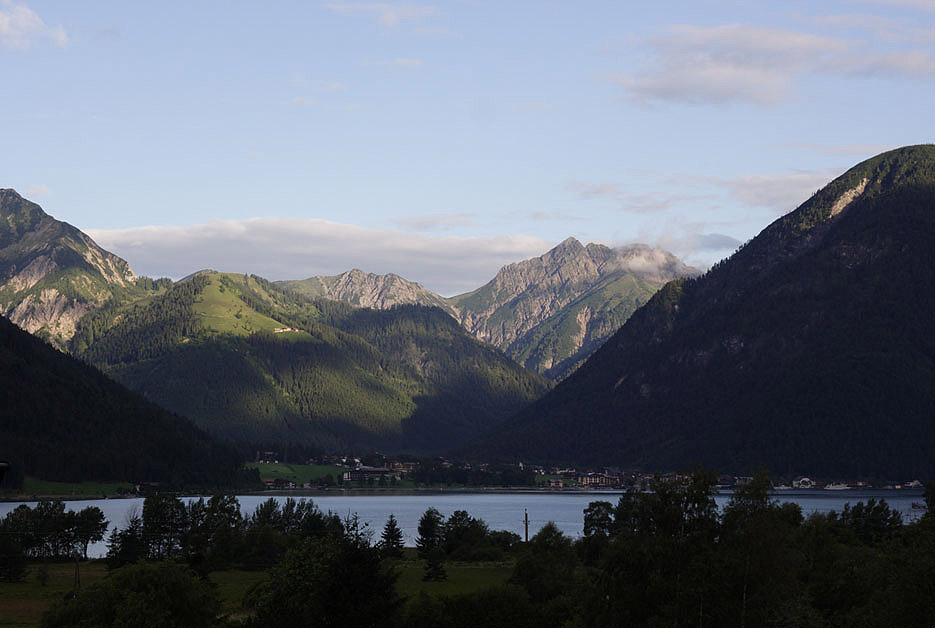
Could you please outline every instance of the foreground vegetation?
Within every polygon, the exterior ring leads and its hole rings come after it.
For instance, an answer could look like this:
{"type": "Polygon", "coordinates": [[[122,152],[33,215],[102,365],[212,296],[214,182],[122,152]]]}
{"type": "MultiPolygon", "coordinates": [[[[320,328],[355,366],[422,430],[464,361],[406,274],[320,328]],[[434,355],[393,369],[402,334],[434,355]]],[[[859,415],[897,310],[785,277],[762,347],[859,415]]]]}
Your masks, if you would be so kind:
{"type": "MultiPolygon", "coordinates": [[[[490,531],[483,522],[460,510],[447,519],[431,508],[421,518],[416,549],[403,549],[398,527],[391,517],[378,539],[354,517],[342,520],[307,501],[266,502],[244,518],[234,497],[220,495],[186,504],[168,495],[148,498],[140,515],[110,537],[106,577],[101,562],[83,567],[83,587],[62,601],[66,575],[75,565],[52,565],[46,588],[34,581],[0,585],[0,613],[34,622],[38,609],[49,607],[40,624],[48,628],[82,625],[238,626],[265,627],[294,626],[530,626],[893,626],[926,625],[935,614],[935,517],[930,512],[910,525],[881,501],[847,505],[841,513],[803,515],[797,505],[772,501],[765,473],[737,491],[722,513],[714,505],[714,477],[700,471],[689,478],[657,483],[652,493],[626,492],[617,503],[592,502],[584,512],[584,537],[573,541],[548,523],[526,544],[510,532],[490,531]]],[[[6,518],[2,538],[18,539],[6,518]]],[[[935,506],[935,489],[926,492],[928,507],[935,506]]]]}

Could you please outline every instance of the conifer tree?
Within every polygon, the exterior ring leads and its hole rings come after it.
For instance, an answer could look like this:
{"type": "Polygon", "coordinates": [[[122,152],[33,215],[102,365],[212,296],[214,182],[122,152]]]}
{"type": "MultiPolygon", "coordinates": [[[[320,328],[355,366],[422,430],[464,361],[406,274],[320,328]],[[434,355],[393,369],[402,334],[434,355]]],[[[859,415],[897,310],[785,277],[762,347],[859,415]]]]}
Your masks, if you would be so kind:
{"type": "Polygon", "coordinates": [[[401,558],[403,555],[403,542],[402,533],[395,518],[394,514],[391,513],[384,527],[381,537],[380,547],[383,558],[401,558]]]}
{"type": "Polygon", "coordinates": [[[418,527],[418,537],[416,541],[416,545],[418,549],[419,558],[428,559],[430,551],[441,546],[443,534],[443,517],[436,508],[428,508],[421,518],[418,527]]]}
{"type": "Polygon", "coordinates": [[[442,581],[447,580],[447,575],[444,568],[444,562],[445,554],[441,547],[435,547],[427,552],[425,568],[425,572],[423,576],[423,581],[442,581]]]}

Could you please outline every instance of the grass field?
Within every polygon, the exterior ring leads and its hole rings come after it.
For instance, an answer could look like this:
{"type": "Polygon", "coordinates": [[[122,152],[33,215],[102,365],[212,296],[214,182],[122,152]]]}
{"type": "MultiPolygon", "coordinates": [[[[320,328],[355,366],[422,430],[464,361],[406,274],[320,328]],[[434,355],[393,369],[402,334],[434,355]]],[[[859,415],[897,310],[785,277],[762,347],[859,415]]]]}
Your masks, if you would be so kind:
{"type": "Polygon", "coordinates": [[[344,467],[334,466],[264,463],[246,463],[247,468],[258,468],[261,480],[281,478],[294,481],[299,486],[307,482],[316,483],[318,479],[330,475],[336,482],[338,477],[346,471],[344,467]]]}
{"type": "MultiPolygon", "coordinates": [[[[46,563],[48,578],[44,587],[37,578],[40,564],[34,563],[29,566],[25,581],[15,583],[0,583],[0,628],[36,628],[45,610],[73,590],[75,571],[74,563],[46,563]]],[[[475,592],[505,584],[513,570],[513,562],[444,563],[448,579],[440,582],[423,582],[424,561],[408,559],[396,562],[396,567],[400,575],[397,584],[397,591],[407,599],[415,599],[423,592],[432,596],[458,595],[475,592]]],[[[208,579],[216,585],[222,608],[222,614],[236,620],[244,618],[247,613],[242,604],[245,595],[255,585],[265,579],[267,573],[260,571],[227,570],[209,573],[208,579]]],[[[80,563],[81,586],[86,587],[104,579],[108,574],[105,561],[99,560],[80,563]]],[[[415,549],[407,548],[407,556],[414,556],[415,549]]]]}
{"type": "Polygon", "coordinates": [[[257,312],[244,303],[231,288],[225,288],[216,277],[212,277],[210,282],[196,301],[193,308],[195,313],[201,317],[201,322],[204,328],[222,333],[228,333],[241,336],[246,336],[258,331],[271,331],[278,327],[283,327],[282,323],[257,312]]]}
{"type": "MultiPolygon", "coordinates": [[[[0,627],[4,628],[37,627],[44,611],[55,602],[60,600],[73,589],[75,577],[75,565],[71,563],[47,563],[46,567],[48,574],[47,584],[43,587],[37,578],[39,564],[30,564],[25,581],[14,583],[0,583],[0,627]]],[[[107,573],[105,561],[91,561],[80,564],[80,578],[82,587],[90,585],[103,579],[107,573]]]]}
{"type": "Polygon", "coordinates": [[[209,580],[217,586],[217,591],[221,601],[222,614],[232,619],[242,619],[248,615],[243,605],[243,600],[248,591],[257,584],[266,578],[266,572],[258,571],[227,570],[209,573],[209,580]]]}
{"type": "Polygon", "coordinates": [[[458,595],[476,592],[505,584],[513,571],[514,563],[510,561],[492,563],[488,562],[469,563],[449,562],[444,565],[448,580],[437,582],[426,582],[422,580],[424,573],[424,562],[420,560],[413,561],[405,560],[397,564],[400,575],[397,585],[398,593],[409,598],[416,598],[423,592],[432,596],[458,595]]]}

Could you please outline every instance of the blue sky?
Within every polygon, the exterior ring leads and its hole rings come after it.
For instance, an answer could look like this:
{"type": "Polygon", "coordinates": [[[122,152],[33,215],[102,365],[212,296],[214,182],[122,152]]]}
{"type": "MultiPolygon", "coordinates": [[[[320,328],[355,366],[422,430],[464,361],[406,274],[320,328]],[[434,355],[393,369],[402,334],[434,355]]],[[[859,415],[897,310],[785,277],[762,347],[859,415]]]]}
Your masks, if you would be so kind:
{"type": "Polygon", "coordinates": [[[663,246],[701,267],[720,259],[849,166],[888,148],[933,141],[931,109],[935,93],[935,0],[868,0],[852,2],[525,2],[171,2],[167,3],[0,1],[1,138],[0,187],[13,187],[57,217],[87,231],[143,274],[179,276],[205,266],[279,279],[336,273],[355,266],[370,272],[395,272],[448,295],[483,284],[503,264],[536,255],[569,236],[613,245],[636,241],[663,246]]]}

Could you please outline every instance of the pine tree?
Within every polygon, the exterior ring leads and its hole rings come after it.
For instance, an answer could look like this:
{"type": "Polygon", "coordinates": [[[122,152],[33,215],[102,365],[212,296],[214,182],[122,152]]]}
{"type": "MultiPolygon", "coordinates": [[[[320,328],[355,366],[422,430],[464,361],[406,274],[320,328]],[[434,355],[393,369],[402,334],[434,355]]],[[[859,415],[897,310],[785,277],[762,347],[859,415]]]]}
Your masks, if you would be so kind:
{"type": "Polygon", "coordinates": [[[444,562],[445,554],[441,547],[435,547],[427,552],[425,568],[425,572],[423,576],[423,581],[442,581],[447,580],[447,575],[444,568],[444,562]]]}
{"type": "Polygon", "coordinates": [[[418,554],[420,558],[427,559],[432,550],[441,546],[443,531],[443,517],[436,508],[428,508],[421,518],[418,527],[418,537],[416,541],[416,545],[418,549],[418,554]]]}
{"type": "Polygon", "coordinates": [[[393,514],[391,513],[384,527],[381,537],[380,547],[383,558],[401,558],[403,555],[403,542],[402,533],[393,514]]]}

